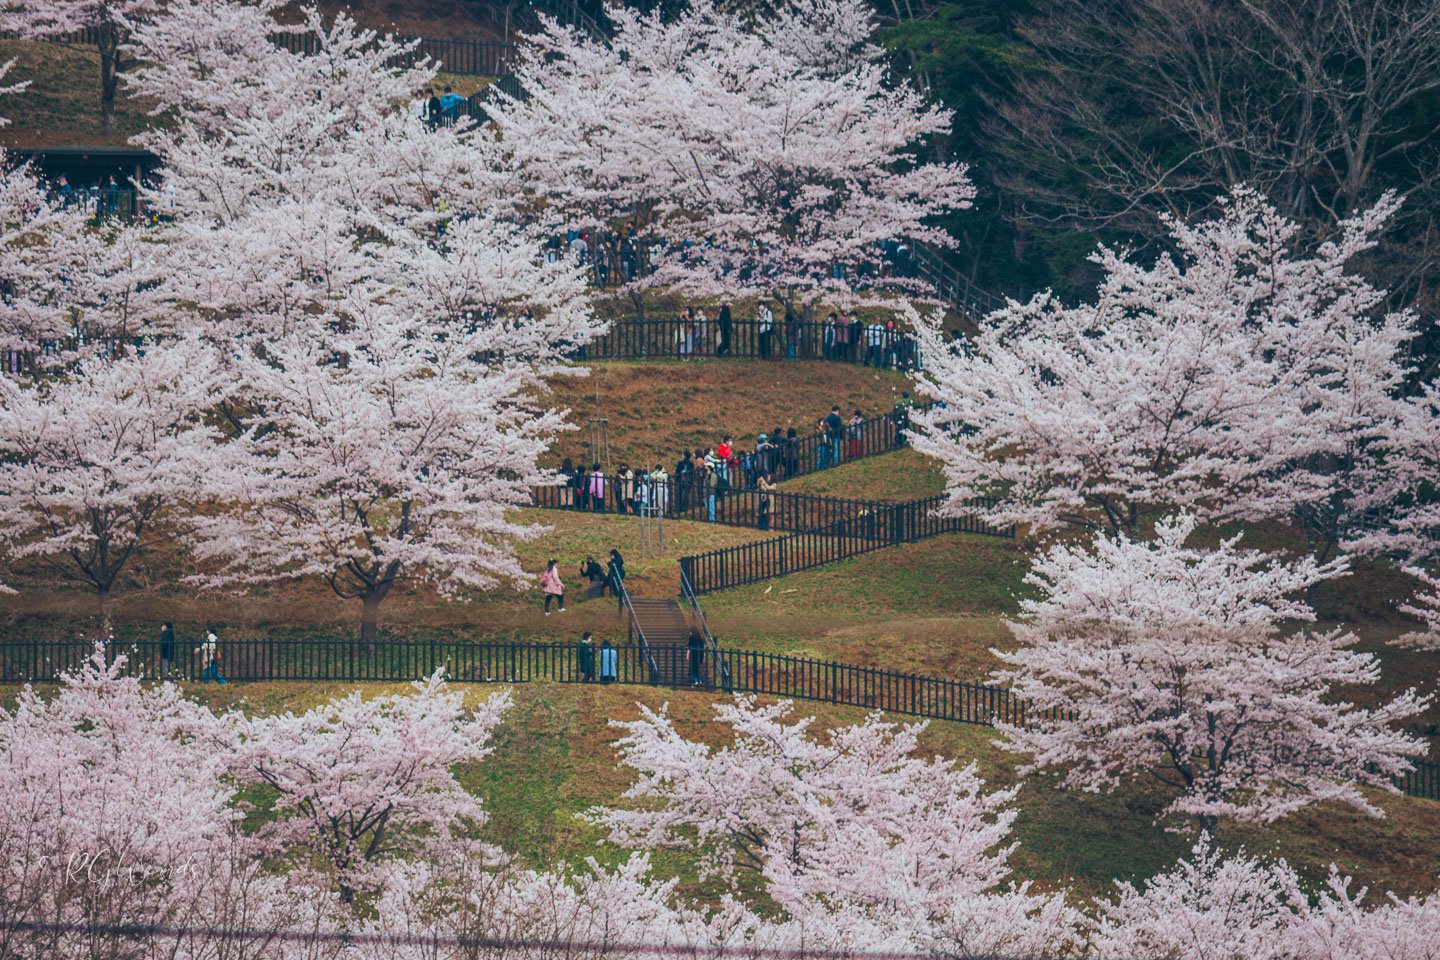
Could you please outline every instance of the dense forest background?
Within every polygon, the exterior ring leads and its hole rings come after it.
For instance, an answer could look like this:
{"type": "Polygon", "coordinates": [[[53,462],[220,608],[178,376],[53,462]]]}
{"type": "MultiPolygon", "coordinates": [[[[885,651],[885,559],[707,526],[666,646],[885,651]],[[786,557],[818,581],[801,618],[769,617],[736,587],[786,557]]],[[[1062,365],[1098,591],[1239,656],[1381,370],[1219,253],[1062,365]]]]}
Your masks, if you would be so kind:
{"type": "Polygon", "coordinates": [[[934,148],[970,163],[981,189],[978,212],[952,224],[981,285],[1024,294],[1049,285],[1068,297],[1093,289],[1095,276],[1086,258],[1097,239],[1134,248],[1160,242],[1165,216],[1188,218],[1204,213],[1233,184],[1245,182],[1261,190],[1315,240],[1333,236],[1338,224],[1392,189],[1405,196],[1405,206],[1366,268],[1403,303],[1437,314],[1436,262],[1440,252],[1436,181],[1440,171],[1440,4],[1427,0],[963,0],[912,5],[897,1],[881,11],[888,21],[883,38],[931,94],[957,111],[951,138],[934,148]]]}

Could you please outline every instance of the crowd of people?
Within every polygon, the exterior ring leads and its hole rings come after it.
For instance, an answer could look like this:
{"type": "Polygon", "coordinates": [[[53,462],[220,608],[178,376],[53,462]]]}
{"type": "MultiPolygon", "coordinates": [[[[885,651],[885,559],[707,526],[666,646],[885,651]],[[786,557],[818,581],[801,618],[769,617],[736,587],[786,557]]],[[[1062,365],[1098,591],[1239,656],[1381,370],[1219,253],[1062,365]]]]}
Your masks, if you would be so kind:
{"type": "MultiPolygon", "coordinates": [[[[759,433],[750,449],[742,448],[731,435],[723,435],[717,445],[683,451],[669,472],[664,463],[634,469],[625,462],[609,477],[599,463],[578,466],[567,456],[560,467],[559,507],[586,512],[675,517],[698,510],[709,522],[716,523],[718,506],[726,495],[738,490],[757,491],[758,527],[769,530],[778,483],[811,471],[809,459],[813,446],[814,470],[822,470],[865,456],[867,423],[871,422],[859,408],[846,417],[838,404],[816,422],[817,432],[801,438],[794,427],[759,433]]],[[[890,426],[882,426],[879,435],[888,448],[902,445],[914,402],[906,390],[892,411],[890,426]]]]}

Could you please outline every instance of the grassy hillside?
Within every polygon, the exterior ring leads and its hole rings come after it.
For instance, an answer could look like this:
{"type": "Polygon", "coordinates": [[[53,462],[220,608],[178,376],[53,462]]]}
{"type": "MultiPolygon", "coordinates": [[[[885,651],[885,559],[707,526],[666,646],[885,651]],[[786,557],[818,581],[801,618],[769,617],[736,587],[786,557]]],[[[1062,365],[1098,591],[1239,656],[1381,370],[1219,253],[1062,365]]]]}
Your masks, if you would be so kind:
{"type": "Polygon", "coordinates": [[[909,380],[897,372],[821,362],[775,362],[703,359],[688,362],[674,361],[611,362],[590,364],[590,376],[554,380],[554,401],[571,410],[570,421],[577,429],[556,444],[556,456],[571,456],[578,463],[595,456],[589,444],[589,421],[597,412],[607,420],[612,465],[650,466],[661,461],[669,471],[683,450],[716,445],[724,434],[731,434],[742,448],[752,449],[757,433],[794,427],[801,436],[815,431],[817,422],[837,403],[847,412],[860,408],[867,416],[889,411],[909,380]]]}
{"type": "MultiPolygon", "coordinates": [[[[956,534],[874,552],[850,561],[704,598],[707,617],[723,644],[973,681],[987,676],[997,663],[990,650],[1012,642],[1003,620],[1016,612],[1032,543],[956,534]]],[[[495,756],[462,777],[490,805],[490,837],[530,862],[620,857],[577,814],[596,803],[615,803],[629,781],[614,765],[612,719],[634,718],[638,701],[654,706],[668,699],[687,733],[719,743],[724,733],[709,722],[713,694],[534,683],[519,686],[495,756]]],[[[834,401],[883,411],[904,383],[900,376],[826,365],[711,362],[599,365],[594,379],[565,381],[556,391],[583,425],[586,399],[599,384],[615,459],[665,456],[681,444],[709,443],[724,430],[740,435],[817,416],[834,401]]],[[[1189,841],[1153,824],[1165,797],[1144,783],[1106,797],[1060,790],[1049,776],[1027,780],[1018,797],[1016,873],[1049,888],[1072,882],[1084,894],[1104,893],[1112,879],[1135,879],[1163,868],[1184,851],[1189,841]]],[[[184,586],[185,557],[169,552],[137,565],[114,608],[121,637],[153,637],[162,618],[175,619],[182,642],[198,637],[205,622],[217,623],[224,637],[354,637],[358,611],[315,583],[286,584],[239,598],[184,586]]],[[[1222,843],[1289,858],[1313,881],[1333,862],[1365,884],[1407,892],[1433,887],[1440,803],[1387,796],[1379,800],[1388,817],[1375,821],[1330,808],[1307,812],[1270,829],[1225,828],[1222,843]]],[[[626,632],[611,601],[576,602],[565,616],[541,617],[533,578],[517,590],[505,587],[466,604],[443,600],[427,589],[398,590],[386,603],[381,632],[391,638],[573,640],[584,628],[615,639],[626,632]]],[[[527,510],[522,516],[552,529],[518,548],[525,568],[537,576],[548,556],[558,557],[572,586],[579,559],[617,546],[626,553],[636,593],[667,597],[675,592],[675,556],[756,540],[758,531],[667,521],[664,556],[641,557],[635,518],[527,510]]],[[[1405,626],[1390,613],[1404,586],[1386,567],[1365,566],[1320,596],[1324,614],[1345,619],[1383,660],[1382,684],[1353,694],[1362,703],[1410,686],[1433,689],[1440,655],[1396,650],[1386,644],[1405,626]]],[[[0,597],[0,635],[6,640],[73,635],[90,627],[87,596],[34,570],[12,582],[20,594],[0,597]]],[[[939,474],[913,452],[898,452],[789,484],[786,488],[902,499],[937,491],[939,474]]],[[[1019,760],[996,747],[993,730],[938,722],[925,732],[925,750],[976,763],[997,788],[1019,782],[1019,760]]],[[[298,709],[347,688],[343,684],[234,684],[224,688],[193,687],[193,694],[215,704],[264,711],[298,709]]],[[[689,892],[714,895],[683,856],[661,856],[656,868],[680,878],[689,892]]],[[[859,719],[859,710],[801,703],[829,726],[859,719]]],[[[1296,546],[1284,529],[1251,530],[1256,546],[1296,546]]],[[[1434,738],[1440,719],[1436,706],[1412,730],[1434,738]]],[[[483,697],[494,688],[473,686],[467,695],[483,697]]]]}

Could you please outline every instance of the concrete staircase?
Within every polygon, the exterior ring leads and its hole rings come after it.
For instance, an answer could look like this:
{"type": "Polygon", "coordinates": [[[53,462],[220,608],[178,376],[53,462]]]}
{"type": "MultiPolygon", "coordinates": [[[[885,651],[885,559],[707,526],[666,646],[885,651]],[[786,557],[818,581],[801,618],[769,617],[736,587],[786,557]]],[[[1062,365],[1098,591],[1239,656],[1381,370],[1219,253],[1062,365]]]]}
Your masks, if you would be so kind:
{"type": "MultiPolygon", "coordinates": [[[[633,611],[631,630],[643,636],[652,656],[659,684],[669,686],[693,686],[689,658],[689,642],[691,627],[679,603],[672,599],[632,598],[631,603],[633,611]]],[[[715,686],[713,660],[707,653],[702,668],[700,686],[715,686]]]]}

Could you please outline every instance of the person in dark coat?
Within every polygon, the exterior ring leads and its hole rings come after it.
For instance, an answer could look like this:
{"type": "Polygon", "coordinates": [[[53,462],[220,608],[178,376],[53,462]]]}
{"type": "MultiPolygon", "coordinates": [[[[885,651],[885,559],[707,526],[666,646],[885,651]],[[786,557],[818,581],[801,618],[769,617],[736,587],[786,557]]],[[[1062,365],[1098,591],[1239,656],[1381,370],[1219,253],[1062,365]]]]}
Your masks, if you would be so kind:
{"type": "Polygon", "coordinates": [[[160,633],[159,650],[159,656],[162,680],[170,680],[172,676],[172,665],[175,659],[176,649],[176,641],[172,622],[167,621],[163,623],[160,633]]]}
{"type": "Polygon", "coordinates": [[[705,650],[704,641],[698,632],[692,629],[687,643],[689,659],[690,676],[692,685],[700,685],[703,672],[705,650]]]}
{"type": "Polygon", "coordinates": [[[716,351],[716,356],[727,356],[731,350],[731,339],[733,323],[731,308],[728,303],[723,305],[720,310],[717,323],[718,329],[718,337],[716,351]]]}
{"type": "Polygon", "coordinates": [[[587,556],[580,569],[580,577],[587,582],[587,588],[585,594],[585,599],[603,598],[607,583],[604,571],[593,556],[587,556]]]}
{"type": "Polygon", "coordinates": [[[577,658],[578,669],[582,682],[590,683],[595,681],[596,653],[593,644],[593,634],[587,631],[583,635],[578,647],[577,658]]]}
{"type": "Polygon", "coordinates": [[[625,576],[624,561],[618,550],[611,549],[610,554],[610,559],[607,564],[606,578],[607,583],[613,594],[618,598],[621,592],[625,576]]]}

